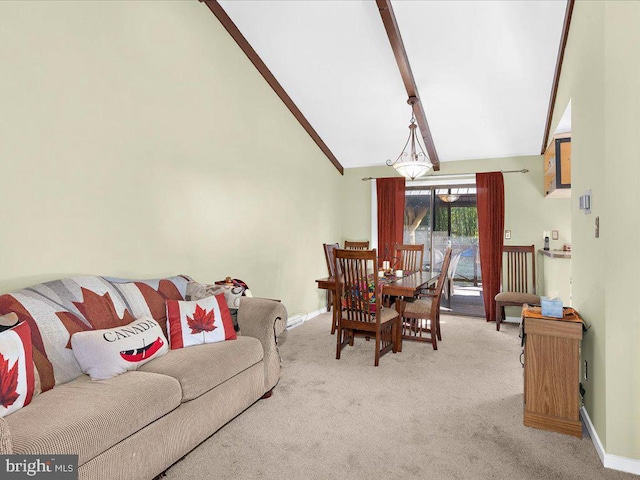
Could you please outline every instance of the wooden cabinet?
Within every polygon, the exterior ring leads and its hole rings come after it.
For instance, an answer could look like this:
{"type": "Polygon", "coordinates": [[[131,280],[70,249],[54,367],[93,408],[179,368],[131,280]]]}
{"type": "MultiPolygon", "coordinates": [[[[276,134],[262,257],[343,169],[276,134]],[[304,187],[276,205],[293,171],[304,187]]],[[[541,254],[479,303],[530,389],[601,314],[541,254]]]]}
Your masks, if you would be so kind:
{"type": "Polygon", "coordinates": [[[545,317],[539,318],[539,307],[524,307],[523,316],[525,338],[524,365],[525,374],[524,387],[524,399],[525,403],[524,422],[526,426],[582,437],[582,426],[579,415],[580,404],[579,379],[580,344],[582,337],[582,324],[580,320],[566,321],[545,317]],[[536,309],[537,315],[533,316],[536,309]]]}
{"type": "Polygon", "coordinates": [[[555,135],[544,154],[544,195],[550,197],[570,197],[571,193],[571,134],[569,133],[555,135]]]}

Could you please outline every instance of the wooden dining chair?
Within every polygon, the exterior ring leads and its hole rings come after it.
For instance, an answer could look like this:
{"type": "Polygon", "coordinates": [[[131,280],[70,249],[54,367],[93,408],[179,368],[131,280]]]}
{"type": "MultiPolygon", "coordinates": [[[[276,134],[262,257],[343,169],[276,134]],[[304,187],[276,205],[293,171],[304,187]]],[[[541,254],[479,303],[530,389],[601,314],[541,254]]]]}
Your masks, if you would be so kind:
{"type": "Polygon", "coordinates": [[[395,249],[394,256],[397,260],[396,268],[401,270],[414,272],[418,271],[422,271],[424,248],[424,244],[415,245],[401,244],[395,244],[395,249]]]}
{"type": "MultiPolygon", "coordinates": [[[[334,269],[335,269],[334,253],[335,249],[340,248],[339,243],[335,243],[329,244],[324,243],[323,246],[328,271],[328,275],[331,277],[335,275],[334,269]]],[[[331,290],[327,290],[327,311],[330,311],[333,304],[333,294],[331,290]]],[[[332,327],[332,335],[335,331],[332,327]]]]}
{"type": "Polygon", "coordinates": [[[369,248],[369,241],[351,241],[345,240],[344,244],[344,248],[346,249],[361,250],[368,250],[369,248]]]}
{"type": "Polygon", "coordinates": [[[437,350],[437,341],[442,339],[440,332],[440,301],[443,293],[443,289],[448,277],[448,271],[451,258],[451,248],[448,248],[445,252],[441,271],[434,290],[428,293],[422,293],[417,300],[405,303],[402,315],[402,336],[406,339],[426,342],[430,342],[434,350],[437,350]]]}
{"type": "Polygon", "coordinates": [[[375,351],[374,364],[378,367],[380,357],[389,352],[397,352],[397,337],[400,320],[398,312],[394,309],[383,307],[378,283],[376,250],[357,250],[337,249],[335,253],[336,270],[341,272],[340,281],[334,301],[334,308],[340,309],[337,331],[337,338],[336,359],[340,359],[342,349],[348,345],[353,346],[355,335],[364,336],[368,339],[375,339],[375,351]]]}
{"type": "Polygon", "coordinates": [[[503,245],[503,257],[502,276],[501,281],[502,291],[495,296],[496,314],[496,328],[499,332],[501,323],[505,318],[505,306],[513,306],[522,307],[523,304],[540,304],[540,297],[536,293],[535,252],[535,245],[521,246],[503,245]]]}
{"type": "Polygon", "coordinates": [[[452,249],[452,253],[447,279],[444,290],[444,297],[449,298],[454,292],[454,284],[457,267],[462,256],[463,250],[458,250],[454,253],[452,249]]]}

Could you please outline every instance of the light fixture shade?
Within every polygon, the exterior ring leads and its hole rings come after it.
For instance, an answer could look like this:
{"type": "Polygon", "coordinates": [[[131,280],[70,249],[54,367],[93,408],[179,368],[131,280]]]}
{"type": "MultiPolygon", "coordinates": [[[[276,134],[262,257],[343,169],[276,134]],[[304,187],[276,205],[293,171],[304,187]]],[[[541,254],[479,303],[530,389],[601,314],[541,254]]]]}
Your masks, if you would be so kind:
{"type": "Polygon", "coordinates": [[[460,198],[460,195],[456,194],[450,194],[439,194],[438,196],[443,202],[450,203],[454,202],[460,198]]]}
{"type": "MultiPolygon", "coordinates": [[[[433,166],[423,148],[416,134],[417,126],[413,115],[409,127],[410,132],[406,142],[400,154],[395,161],[387,160],[386,165],[393,166],[398,173],[406,178],[413,180],[424,175],[431,170],[433,166]]],[[[414,97],[410,97],[408,103],[413,106],[417,99],[414,97]]]]}
{"type": "Polygon", "coordinates": [[[432,165],[430,162],[414,160],[410,160],[408,161],[397,162],[393,164],[393,166],[399,174],[409,179],[413,180],[424,175],[432,169],[432,165]]]}

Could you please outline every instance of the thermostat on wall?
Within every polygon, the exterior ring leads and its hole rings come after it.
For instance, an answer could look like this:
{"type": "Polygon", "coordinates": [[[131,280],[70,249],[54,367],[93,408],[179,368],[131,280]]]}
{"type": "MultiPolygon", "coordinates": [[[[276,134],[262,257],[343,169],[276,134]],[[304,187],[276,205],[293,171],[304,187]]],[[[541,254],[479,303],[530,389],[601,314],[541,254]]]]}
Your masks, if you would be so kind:
{"type": "Polygon", "coordinates": [[[584,211],[585,215],[591,213],[591,190],[587,190],[584,195],[580,196],[579,199],[579,208],[584,211]]]}

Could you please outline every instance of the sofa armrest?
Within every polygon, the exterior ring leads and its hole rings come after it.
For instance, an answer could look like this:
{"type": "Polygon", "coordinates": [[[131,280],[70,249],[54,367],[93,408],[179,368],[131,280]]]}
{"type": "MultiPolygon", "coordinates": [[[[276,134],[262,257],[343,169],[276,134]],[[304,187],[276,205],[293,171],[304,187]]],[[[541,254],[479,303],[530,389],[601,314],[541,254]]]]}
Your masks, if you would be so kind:
{"type": "Polygon", "coordinates": [[[6,455],[7,454],[13,454],[13,448],[11,436],[8,424],[5,419],[0,417],[0,454],[6,455]]]}
{"type": "Polygon", "coordinates": [[[238,322],[242,335],[257,338],[261,342],[264,352],[265,378],[265,393],[274,388],[280,378],[280,357],[277,348],[277,336],[286,329],[287,311],[283,304],[277,301],[254,297],[241,297],[238,312],[238,322]]]}

